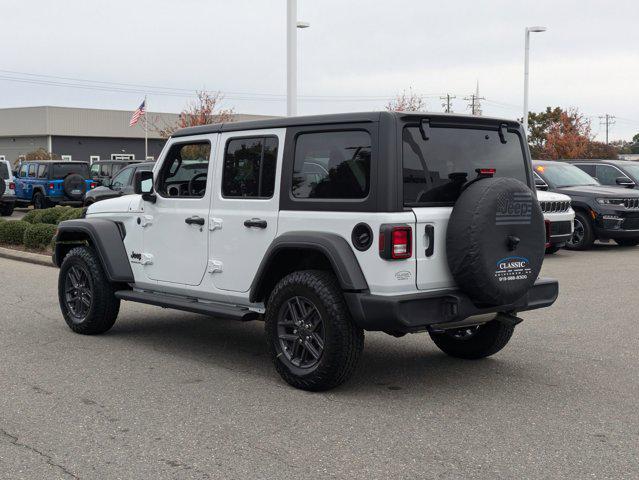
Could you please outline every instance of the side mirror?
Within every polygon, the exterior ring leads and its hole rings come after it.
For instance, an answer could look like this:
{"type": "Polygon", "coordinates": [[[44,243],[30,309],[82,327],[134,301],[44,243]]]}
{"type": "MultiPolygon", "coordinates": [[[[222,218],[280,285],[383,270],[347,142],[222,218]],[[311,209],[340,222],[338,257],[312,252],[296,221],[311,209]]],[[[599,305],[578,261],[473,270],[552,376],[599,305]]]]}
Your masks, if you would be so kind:
{"type": "Polygon", "coordinates": [[[135,173],[134,180],[134,193],[142,195],[143,200],[155,203],[156,198],[153,192],[153,171],[139,171],[135,173]]]}
{"type": "Polygon", "coordinates": [[[535,186],[537,190],[547,191],[549,187],[547,183],[540,178],[535,178],[535,186]]]}
{"type": "Polygon", "coordinates": [[[615,181],[617,185],[626,187],[627,188],[634,188],[637,184],[629,178],[625,177],[621,176],[623,177],[617,177],[615,181]]]}

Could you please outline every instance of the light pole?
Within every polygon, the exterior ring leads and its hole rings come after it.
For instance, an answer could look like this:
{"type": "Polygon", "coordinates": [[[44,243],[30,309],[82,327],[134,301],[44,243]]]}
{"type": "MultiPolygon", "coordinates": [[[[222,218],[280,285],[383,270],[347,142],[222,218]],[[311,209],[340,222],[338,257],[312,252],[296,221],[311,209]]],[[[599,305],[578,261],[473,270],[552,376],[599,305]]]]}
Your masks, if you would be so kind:
{"type": "Polygon", "coordinates": [[[544,32],[547,30],[546,27],[540,26],[534,26],[530,27],[526,27],[525,32],[525,57],[524,80],[524,100],[523,123],[524,131],[527,136],[528,120],[528,101],[529,79],[529,53],[530,33],[533,32],[533,33],[544,32]]]}
{"type": "Polygon", "coordinates": [[[297,21],[297,0],[287,0],[287,116],[293,116],[297,114],[297,28],[307,28],[311,25],[306,22],[297,21]]]}

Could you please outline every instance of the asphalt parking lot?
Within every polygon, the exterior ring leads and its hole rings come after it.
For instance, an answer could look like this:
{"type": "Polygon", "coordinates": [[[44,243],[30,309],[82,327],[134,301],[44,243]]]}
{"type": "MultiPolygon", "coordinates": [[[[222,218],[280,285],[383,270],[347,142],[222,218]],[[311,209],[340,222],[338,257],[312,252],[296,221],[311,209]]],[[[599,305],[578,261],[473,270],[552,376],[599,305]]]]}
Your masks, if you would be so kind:
{"type": "Polygon", "coordinates": [[[543,274],[560,278],[561,297],[553,308],[527,313],[509,345],[493,358],[476,362],[451,359],[440,353],[425,334],[394,338],[381,334],[367,334],[365,352],[359,370],[349,383],[331,392],[315,394],[294,390],[281,381],[267,358],[261,323],[236,323],[134,304],[123,304],[118,322],[108,334],[96,338],[73,334],[62,321],[56,298],[56,269],[0,259],[0,469],[2,478],[93,478],[97,479],[166,478],[443,478],[592,478],[639,479],[639,400],[639,336],[636,321],[639,248],[600,246],[587,254],[564,251],[546,259],[543,274]]]}

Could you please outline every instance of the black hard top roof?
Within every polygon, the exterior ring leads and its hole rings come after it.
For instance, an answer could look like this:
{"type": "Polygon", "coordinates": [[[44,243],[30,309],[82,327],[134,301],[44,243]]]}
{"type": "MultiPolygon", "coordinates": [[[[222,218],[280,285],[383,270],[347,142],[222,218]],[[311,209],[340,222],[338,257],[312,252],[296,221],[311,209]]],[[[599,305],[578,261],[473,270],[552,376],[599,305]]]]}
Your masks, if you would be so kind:
{"type": "Polygon", "coordinates": [[[637,164],[638,162],[630,160],[620,159],[572,159],[568,161],[571,163],[605,163],[614,165],[616,164],[620,165],[637,164]]]}
{"type": "Polygon", "coordinates": [[[377,111],[375,112],[343,113],[307,116],[283,117],[263,120],[245,121],[215,124],[184,128],[173,133],[172,137],[177,137],[233,131],[289,127],[294,126],[307,126],[327,124],[352,123],[370,123],[379,122],[382,117],[405,119],[412,117],[425,117],[435,120],[448,120],[458,123],[488,124],[505,123],[516,129],[520,124],[512,119],[505,119],[456,114],[447,114],[432,112],[399,112],[377,111]]]}
{"type": "Polygon", "coordinates": [[[37,163],[56,164],[84,164],[89,165],[89,162],[85,161],[63,160],[23,160],[22,159],[21,164],[37,163]]]}

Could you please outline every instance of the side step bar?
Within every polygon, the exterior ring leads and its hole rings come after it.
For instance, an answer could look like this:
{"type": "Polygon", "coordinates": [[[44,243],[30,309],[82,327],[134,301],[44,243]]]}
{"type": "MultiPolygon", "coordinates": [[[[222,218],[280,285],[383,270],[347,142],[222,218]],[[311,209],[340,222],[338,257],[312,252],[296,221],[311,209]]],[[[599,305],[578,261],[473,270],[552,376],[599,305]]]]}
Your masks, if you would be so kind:
{"type": "Polygon", "coordinates": [[[128,290],[115,291],[115,296],[119,299],[152,305],[211,316],[219,318],[224,318],[245,321],[254,320],[258,318],[258,313],[250,310],[246,307],[232,306],[213,303],[200,302],[196,299],[163,294],[128,290]]]}

